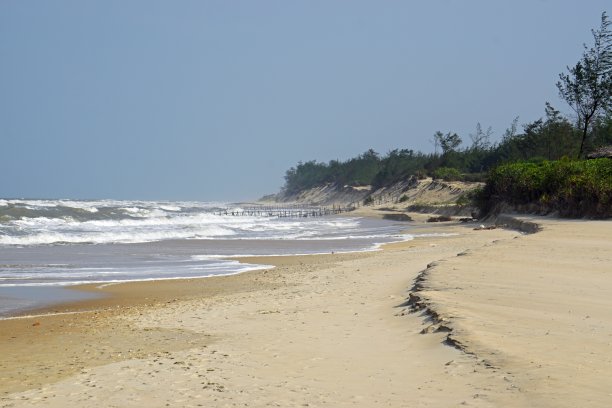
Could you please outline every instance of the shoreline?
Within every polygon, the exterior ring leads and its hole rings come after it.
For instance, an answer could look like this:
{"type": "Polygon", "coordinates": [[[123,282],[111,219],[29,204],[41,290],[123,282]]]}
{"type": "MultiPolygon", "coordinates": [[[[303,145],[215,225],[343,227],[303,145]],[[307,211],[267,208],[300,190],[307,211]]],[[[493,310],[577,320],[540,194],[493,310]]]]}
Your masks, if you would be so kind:
{"type": "MultiPolygon", "coordinates": [[[[314,238],[310,239],[258,239],[214,240],[206,239],[157,241],[131,244],[104,244],[96,245],[76,244],[69,251],[60,245],[55,258],[80,256],[83,252],[82,265],[75,266],[78,272],[83,269],[84,277],[57,274],[60,278],[35,278],[30,282],[28,278],[12,281],[23,283],[0,287],[0,320],[55,307],[64,303],[72,303],[80,300],[78,294],[92,293],[88,286],[93,285],[102,286],[136,282],[207,278],[211,276],[227,276],[252,270],[264,269],[268,266],[240,262],[240,258],[259,256],[292,256],[315,255],[330,253],[357,253],[377,250],[387,241],[393,242],[412,238],[402,236],[401,226],[381,223],[382,217],[350,214],[346,217],[338,216],[340,225],[342,218],[360,218],[360,225],[354,237],[347,231],[347,236],[314,238]],[[203,267],[195,267],[181,259],[158,267],[161,272],[156,271],[150,273],[130,272],[132,251],[136,254],[147,251],[160,251],[164,256],[168,251],[168,260],[177,253],[203,267]],[[116,266],[111,259],[102,258],[108,272],[104,271],[108,276],[87,275],[87,261],[93,258],[93,262],[101,262],[96,258],[105,253],[118,254],[122,259],[116,266]],[[127,267],[123,269],[121,262],[126,262],[127,267]],[[379,233],[375,228],[385,228],[379,233]],[[382,242],[376,242],[379,235],[382,242]],[[179,251],[187,251],[186,255],[179,251]]],[[[53,251],[53,245],[39,250],[35,245],[26,259],[19,251],[7,254],[8,258],[15,256],[14,264],[33,262],[28,260],[41,256],[44,262],[50,262],[49,251],[53,251]]],[[[13,283],[9,278],[5,283],[13,283]]]]}
{"type": "MultiPolygon", "coordinates": [[[[604,268],[612,262],[607,246],[612,223],[525,218],[543,224],[543,231],[532,235],[501,229],[474,231],[471,224],[422,225],[424,229],[455,232],[460,235],[429,237],[385,245],[383,251],[265,258],[276,268],[231,276],[171,282],[148,282],[108,286],[116,298],[93,305],[97,310],[0,322],[0,346],[7,357],[0,363],[0,407],[38,406],[43,407],[84,406],[165,406],[230,406],[234,405],[327,406],[533,406],[538,407],[579,406],[588,400],[591,406],[607,406],[612,400],[605,385],[612,368],[608,338],[612,338],[612,318],[603,313],[610,305],[604,268]],[[413,312],[407,300],[415,293],[437,314],[438,324],[422,310],[413,312]],[[567,288],[572,287],[571,313],[555,311],[567,301],[567,288]],[[547,267],[548,257],[539,261],[533,255],[554,253],[555,264],[547,267]],[[446,344],[449,335],[464,347],[463,352],[446,344]],[[581,258],[594,249],[592,258],[581,258]],[[533,270],[523,265],[531,261],[533,270]],[[569,388],[564,380],[575,382],[569,388]],[[602,290],[592,288],[595,281],[602,290]]],[[[69,312],[86,305],[82,303],[56,311],[69,312]]]]}
{"type": "MultiPolygon", "coordinates": [[[[48,289],[60,291],[65,291],[65,297],[69,298],[72,292],[74,298],[62,300],[59,295],[53,300],[37,305],[14,309],[0,315],[0,321],[27,318],[30,314],[43,315],[58,309],[80,307],[79,305],[97,304],[96,300],[113,295],[113,291],[105,292],[102,288],[118,285],[138,284],[148,282],[185,281],[213,278],[219,278],[273,268],[272,262],[267,262],[266,259],[280,257],[299,257],[318,256],[332,254],[355,254],[381,251],[385,245],[404,242],[420,237],[409,233],[409,231],[417,230],[433,226],[423,225],[424,218],[420,214],[415,217],[420,221],[417,225],[413,224],[406,224],[407,230],[398,231],[404,238],[393,241],[378,243],[373,243],[369,248],[323,252],[279,254],[258,255],[254,254],[240,255],[218,256],[220,260],[236,261],[245,266],[250,265],[249,269],[233,272],[201,276],[136,279],[117,281],[104,281],[52,286],[31,286],[36,289],[43,290],[48,289]],[[88,294],[93,296],[88,298],[88,294]]],[[[382,213],[377,210],[369,209],[361,209],[353,212],[337,215],[343,217],[355,216],[363,218],[382,219],[382,213]]]]}

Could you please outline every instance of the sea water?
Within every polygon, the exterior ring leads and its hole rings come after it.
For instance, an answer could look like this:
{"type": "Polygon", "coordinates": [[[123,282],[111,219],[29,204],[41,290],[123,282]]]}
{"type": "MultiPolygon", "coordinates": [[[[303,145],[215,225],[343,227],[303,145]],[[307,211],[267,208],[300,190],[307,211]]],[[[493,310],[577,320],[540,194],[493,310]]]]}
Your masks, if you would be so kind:
{"type": "Polygon", "coordinates": [[[104,285],[119,282],[202,277],[235,274],[268,266],[241,263],[232,258],[248,255],[289,255],[372,250],[382,243],[410,239],[410,235],[404,234],[405,224],[348,215],[300,218],[284,218],[265,216],[231,216],[243,211],[239,204],[155,201],[79,200],[0,200],[0,315],[8,315],[16,311],[65,300],[76,300],[89,295],[79,292],[62,290],[65,286],[89,283],[104,285]]]}

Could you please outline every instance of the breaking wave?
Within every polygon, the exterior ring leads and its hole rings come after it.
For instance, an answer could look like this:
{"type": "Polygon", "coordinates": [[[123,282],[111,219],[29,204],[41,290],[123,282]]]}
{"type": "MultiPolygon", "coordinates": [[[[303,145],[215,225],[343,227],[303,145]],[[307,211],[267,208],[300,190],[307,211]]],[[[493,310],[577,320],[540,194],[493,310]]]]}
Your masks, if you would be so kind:
{"type": "Polygon", "coordinates": [[[126,201],[20,200],[0,200],[0,245],[38,245],[86,243],[93,244],[151,242],[176,239],[288,239],[333,238],[339,229],[349,235],[358,230],[358,222],[354,218],[332,219],[281,219],[266,217],[221,215],[221,205],[217,203],[126,201]]]}

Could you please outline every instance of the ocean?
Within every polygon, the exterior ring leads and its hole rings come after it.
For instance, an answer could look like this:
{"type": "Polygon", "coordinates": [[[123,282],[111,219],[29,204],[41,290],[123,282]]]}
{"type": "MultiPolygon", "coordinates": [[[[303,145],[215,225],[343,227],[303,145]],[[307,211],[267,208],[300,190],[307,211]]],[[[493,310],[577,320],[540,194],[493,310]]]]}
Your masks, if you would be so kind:
{"type": "Polygon", "coordinates": [[[407,225],[402,223],[345,215],[299,218],[283,218],[271,216],[232,216],[231,212],[242,213],[241,204],[201,202],[90,200],[0,200],[0,317],[61,301],[76,300],[93,295],[65,289],[66,286],[91,283],[102,285],[131,281],[190,278],[234,274],[268,267],[264,265],[243,264],[232,258],[253,255],[267,255],[274,256],[374,250],[382,243],[410,239],[411,235],[403,233],[407,225]]]}

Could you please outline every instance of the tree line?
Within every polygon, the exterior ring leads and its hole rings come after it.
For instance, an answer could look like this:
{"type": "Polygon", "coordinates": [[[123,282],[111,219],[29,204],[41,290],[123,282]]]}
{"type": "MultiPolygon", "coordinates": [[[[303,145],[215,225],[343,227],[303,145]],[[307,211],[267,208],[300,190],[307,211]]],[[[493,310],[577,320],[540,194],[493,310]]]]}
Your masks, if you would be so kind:
{"type": "Polygon", "coordinates": [[[563,115],[549,103],[545,103],[544,116],[519,128],[519,119],[515,118],[498,142],[492,142],[493,131],[490,127],[484,130],[479,122],[468,140],[451,131],[447,132],[437,131],[433,134],[434,153],[417,152],[411,149],[396,149],[382,155],[371,149],[353,158],[344,161],[332,160],[327,163],[314,161],[302,162],[286,171],[284,191],[289,194],[326,184],[381,187],[411,176],[423,177],[429,176],[451,180],[484,180],[490,171],[503,164],[524,161],[538,163],[566,158],[580,159],[596,147],[612,145],[612,33],[606,12],[601,15],[600,28],[592,30],[593,46],[584,45],[583,55],[577,63],[559,75],[557,86],[560,96],[573,110],[575,117],[569,118],[563,115]]]}

